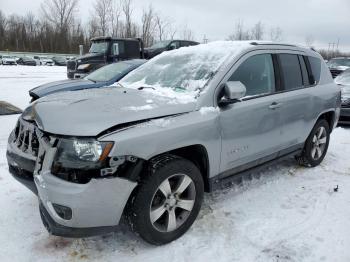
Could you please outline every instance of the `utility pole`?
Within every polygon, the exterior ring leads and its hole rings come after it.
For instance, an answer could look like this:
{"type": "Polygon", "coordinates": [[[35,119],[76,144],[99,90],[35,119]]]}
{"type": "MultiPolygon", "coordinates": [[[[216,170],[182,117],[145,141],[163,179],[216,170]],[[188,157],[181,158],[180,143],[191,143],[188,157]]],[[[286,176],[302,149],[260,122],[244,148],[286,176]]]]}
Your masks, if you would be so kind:
{"type": "Polygon", "coordinates": [[[203,38],[203,42],[204,44],[208,43],[208,37],[207,39],[205,34],[203,38]]]}
{"type": "Polygon", "coordinates": [[[337,46],[337,52],[339,49],[339,45],[340,39],[338,37],[337,46]]]}

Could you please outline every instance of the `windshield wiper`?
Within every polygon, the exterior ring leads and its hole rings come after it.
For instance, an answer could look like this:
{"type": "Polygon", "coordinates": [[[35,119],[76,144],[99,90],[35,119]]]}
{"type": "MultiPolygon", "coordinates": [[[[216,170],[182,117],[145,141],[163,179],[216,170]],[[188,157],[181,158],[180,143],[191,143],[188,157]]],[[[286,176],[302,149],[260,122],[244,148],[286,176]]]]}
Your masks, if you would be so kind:
{"type": "Polygon", "coordinates": [[[89,78],[85,78],[88,80],[93,82],[94,83],[98,82],[97,81],[89,78]]]}
{"type": "Polygon", "coordinates": [[[120,82],[116,82],[116,85],[117,83],[120,87],[125,88],[120,82]]]}
{"type": "Polygon", "coordinates": [[[148,88],[155,90],[157,90],[153,87],[149,86],[142,86],[136,89],[141,90],[148,88]]]}

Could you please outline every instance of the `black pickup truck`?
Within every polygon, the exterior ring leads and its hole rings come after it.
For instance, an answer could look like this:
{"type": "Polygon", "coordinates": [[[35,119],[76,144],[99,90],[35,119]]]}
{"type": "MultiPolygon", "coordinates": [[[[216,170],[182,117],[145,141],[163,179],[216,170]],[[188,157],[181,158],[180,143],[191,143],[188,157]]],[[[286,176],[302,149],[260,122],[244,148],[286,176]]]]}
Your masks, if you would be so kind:
{"type": "Polygon", "coordinates": [[[141,39],[135,39],[104,37],[98,37],[91,39],[91,45],[88,53],[81,56],[77,57],[73,60],[67,61],[67,75],[69,79],[77,78],[81,78],[85,76],[95,70],[107,64],[119,61],[126,60],[141,58],[145,58],[144,57],[143,43],[141,39]]]}

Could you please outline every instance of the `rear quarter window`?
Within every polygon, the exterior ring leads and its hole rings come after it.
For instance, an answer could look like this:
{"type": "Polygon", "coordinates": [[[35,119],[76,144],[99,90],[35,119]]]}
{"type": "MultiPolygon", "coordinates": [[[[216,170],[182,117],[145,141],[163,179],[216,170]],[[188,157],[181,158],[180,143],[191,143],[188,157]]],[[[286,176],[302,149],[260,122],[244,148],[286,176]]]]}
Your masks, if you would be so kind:
{"type": "Polygon", "coordinates": [[[303,81],[301,69],[299,59],[297,55],[291,54],[280,54],[279,57],[282,70],[282,72],[284,83],[285,90],[290,90],[297,89],[303,87],[303,81]]]}
{"type": "Polygon", "coordinates": [[[308,57],[312,72],[313,75],[316,82],[319,83],[321,74],[321,60],[319,58],[308,56],[310,57],[308,57]]]}

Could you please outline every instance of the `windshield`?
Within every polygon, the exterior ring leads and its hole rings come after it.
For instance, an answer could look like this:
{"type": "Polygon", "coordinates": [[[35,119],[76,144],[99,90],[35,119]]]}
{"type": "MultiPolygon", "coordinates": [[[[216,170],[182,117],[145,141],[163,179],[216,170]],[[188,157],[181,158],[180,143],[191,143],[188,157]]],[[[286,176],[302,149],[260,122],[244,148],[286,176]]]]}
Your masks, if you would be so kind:
{"type": "Polygon", "coordinates": [[[94,82],[103,82],[112,80],[112,79],[117,77],[131,69],[132,65],[127,63],[121,62],[117,63],[116,63],[105,66],[93,72],[87,76],[86,75],[85,79],[90,80],[94,82]]]}
{"type": "Polygon", "coordinates": [[[234,58],[234,55],[237,50],[240,43],[226,42],[214,42],[212,43],[194,46],[183,49],[179,49],[163,53],[149,61],[123,78],[120,83],[124,86],[137,89],[141,87],[151,87],[164,93],[164,89],[171,89],[178,93],[192,93],[197,94],[206,84],[215,74],[221,65],[228,60],[229,61],[234,58]]]}
{"type": "Polygon", "coordinates": [[[108,43],[110,42],[92,42],[92,44],[90,48],[89,53],[106,53],[108,48],[108,43]]]}
{"type": "Polygon", "coordinates": [[[330,67],[332,67],[345,66],[350,67],[350,59],[333,59],[331,60],[330,60],[328,64],[329,64],[330,67]]]}
{"type": "Polygon", "coordinates": [[[168,41],[161,41],[156,43],[150,47],[151,49],[164,48],[172,41],[166,40],[168,41]]]}
{"type": "Polygon", "coordinates": [[[13,59],[15,57],[9,56],[3,56],[3,58],[9,59],[13,59]]]}

